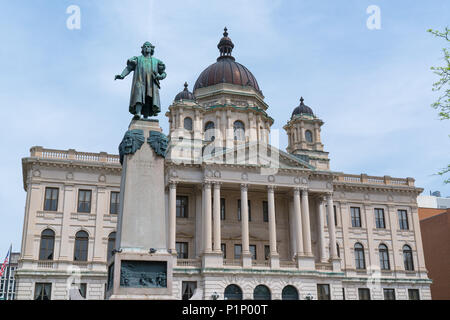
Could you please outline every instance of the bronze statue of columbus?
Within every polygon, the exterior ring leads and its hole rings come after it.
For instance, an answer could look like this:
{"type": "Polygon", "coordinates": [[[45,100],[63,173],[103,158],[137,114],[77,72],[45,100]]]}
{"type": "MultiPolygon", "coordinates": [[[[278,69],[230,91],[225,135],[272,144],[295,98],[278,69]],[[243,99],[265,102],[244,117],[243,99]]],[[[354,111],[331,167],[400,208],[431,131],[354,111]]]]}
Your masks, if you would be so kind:
{"type": "Polygon", "coordinates": [[[127,66],[120,75],[116,75],[114,79],[124,79],[132,70],[134,73],[130,98],[129,112],[134,115],[133,119],[139,120],[142,115],[145,119],[151,116],[155,116],[161,111],[160,104],[160,98],[159,93],[160,85],[159,81],[164,79],[166,77],[165,68],[165,64],[161,61],[153,57],[155,47],[149,42],[145,42],[141,48],[142,55],[138,57],[135,56],[127,60],[127,66]]]}

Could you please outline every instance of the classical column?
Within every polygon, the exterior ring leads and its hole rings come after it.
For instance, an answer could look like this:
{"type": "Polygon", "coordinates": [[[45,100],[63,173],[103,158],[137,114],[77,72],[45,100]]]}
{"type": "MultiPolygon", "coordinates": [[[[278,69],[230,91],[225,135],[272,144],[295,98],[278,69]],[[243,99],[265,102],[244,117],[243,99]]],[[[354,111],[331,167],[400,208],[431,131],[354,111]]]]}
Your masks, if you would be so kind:
{"type": "Polygon", "coordinates": [[[303,238],[304,251],[305,255],[312,256],[311,239],[310,225],[309,208],[308,193],[307,189],[302,189],[302,199],[301,203],[302,207],[301,212],[302,216],[303,238]]]}
{"type": "Polygon", "coordinates": [[[248,185],[246,184],[241,184],[241,219],[242,241],[242,254],[248,254],[250,253],[249,246],[249,234],[248,213],[248,196],[247,198],[248,185]]]}
{"type": "Polygon", "coordinates": [[[298,188],[294,188],[294,217],[295,228],[294,228],[296,236],[296,241],[297,257],[303,255],[304,250],[303,247],[302,227],[301,216],[300,189],[298,188]]]}
{"type": "Polygon", "coordinates": [[[220,211],[221,207],[220,200],[220,183],[216,182],[215,184],[214,182],[214,207],[213,205],[214,210],[213,214],[214,228],[214,251],[220,253],[221,251],[221,222],[220,211]]]}
{"type": "Polygon", "coordinates": [[[274,187],[272,186],[268,186],[268,215],[269,229],[270,251],[271,256],[273,255],[277,255],[276,231],[275,207],[274,194],[274,187]]]}
{"type": "Polygon", "coordinates": [[[173,253],[177,252],[176,251],[176,245],[175,247],[176,239],[176,182],[169,182],[169,251],[173,253]]]}
{"type": "Polygon", "coordinates": [[[204,233],[205,237],[204,242],[204,253],[208,253],[212,252],[212,233],[211,222],[212,218],[211,213],[211,183],[209,182],[205,182],[204,185],[204,203],[205,207],[204,214],[204,233]]]}
{"type": "Polygon", "coordinates": [[[332,193],[328,193],[326,197],[327,197],[327,205],[328,223],[328,227],[330,243],[330,259],[338,259],[337,253],[336,242],[336,237],[335,224],[334,213],[333,204],[332,193]]]}
{"type": "Polygon", "coordinates": [[[325,240],[324,225],[324,199],[321,197],[317,199],[317,204],[318,224],[319,245],[319,249],[320,261],[322,262],[326,262],[326,256],[325,258],[326,252],[325,240]]]}
{"type": "Polygon", "coordinates": [[[195,237],[196,257],[200,257],[202,252],[202,246],[203,242],[202,237],[203,234],[202,229],[202,218],[203,220],[202,211],[202,192],[203,192],[201,188],[196,188],[196,205],[195,218],[196,222],[195,231],[195,237]]]}

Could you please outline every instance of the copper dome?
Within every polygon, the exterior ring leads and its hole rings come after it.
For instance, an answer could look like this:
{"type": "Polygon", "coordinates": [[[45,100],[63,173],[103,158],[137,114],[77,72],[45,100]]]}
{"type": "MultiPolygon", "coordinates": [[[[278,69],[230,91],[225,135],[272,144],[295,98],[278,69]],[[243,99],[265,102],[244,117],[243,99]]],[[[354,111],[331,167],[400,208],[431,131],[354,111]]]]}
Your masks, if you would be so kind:
{"type": "Polygon", "coordinates": [[[301,114],[307,115],[314,116],[312,109],[304,104],[304,100],[302,96],[300,99],[300,105],[295,108],[292,114],[291,118],[292,118],[297,115],[303,115],[301,114]]]}
{"type": "Polygon", "coordinates": [[[193,93],[191,93],[188,89],[188,85],[186,81],[184,84],[184,90],[178,93],[175,97],[174,101],[187,100],[195,101],[195,97],[193,93]]]}
{"type": "Polygon", "coordinates": [[[223,36],[218,45],[220,55],[217,59],[217,62],[206,68],[200,75],[195,83],[193,91],[197,89],[215,85],[222,83],[226,83],[244,86],[249,86],[254,88],[258,93],[262,94],[256,79],[250,71],[243,65],[235,61],[235,59],[231,54],[234,45],[228,36],[227,29],[225,27],[223,36]]]}

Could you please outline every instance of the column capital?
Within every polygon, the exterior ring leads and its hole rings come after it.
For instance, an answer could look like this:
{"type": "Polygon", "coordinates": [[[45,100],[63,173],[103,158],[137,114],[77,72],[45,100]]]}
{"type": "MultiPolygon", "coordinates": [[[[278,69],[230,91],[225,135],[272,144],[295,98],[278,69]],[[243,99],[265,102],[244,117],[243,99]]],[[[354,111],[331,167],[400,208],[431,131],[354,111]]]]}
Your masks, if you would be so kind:
{"type": "Polygon", "coordinates": [[[241,191],[248,191],[248,184],[243,183],[240,185],[241,191]]]}
{"type": "Polygon", "coordinates": [[[268,192],[274,192],[274,191],[276,188],[276,186],[272,185],[268,185],[267,188],[268,192]]]}
{"type": "Polygon", "coordinates": [[[176,181],[170,180],[168,184],[169,184],[169,188],[174,189],[175,189],[178,182],[176,181]]]}
{"type": "Polygon", "coordinates": [[[305,186],[301,186],[299,187],[302,192],[303,193],[308,194],[308,188],[305,186]]]}
{"type": "Polygon", "coordinates": [[[328,191],[324,194],[326,194],[326,198],[332,197],[333,196],[333,192],[332,191],[328,191]]]}
{"type": "Polygon", "coordinates": [[[220,188],[220,187],[223,183],[218,181],[215,181],[211,183],[214,185],[214,188],[220,188]]]}
{"type": "Polygon", "coordinates": [[[212,184],[212,182],[210,181],[203,181],[202,186],[203,184],[203,188],[207,188],[210,189],[212,184]]]}
{"type": "Polygon", "coordinates": [[[294,187],[293,190],[294,195],[299,195],[300,193],[300,187],[294,187]]]}

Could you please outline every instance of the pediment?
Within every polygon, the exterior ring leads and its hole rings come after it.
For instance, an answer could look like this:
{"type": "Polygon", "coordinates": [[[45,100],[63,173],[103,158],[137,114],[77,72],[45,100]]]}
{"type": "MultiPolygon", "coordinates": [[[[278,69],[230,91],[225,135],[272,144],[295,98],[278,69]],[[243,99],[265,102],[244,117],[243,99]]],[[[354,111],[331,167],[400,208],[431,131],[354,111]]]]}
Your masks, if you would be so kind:
{"type": "Polygon", "coordinates": [[[307,162],[293,155],[287,153],[275,147],[263,142],[254,142],[252,143],[243,143],[234,147],[234,149],[227,149],[222,147],[218,147],[211,144],[204,147],[203,152],[203,162],[209,164],[231,164],[243,166],[275,168],[288,169],[300,169],[315,170],[315,167],[311,165],[307,162]]]}

